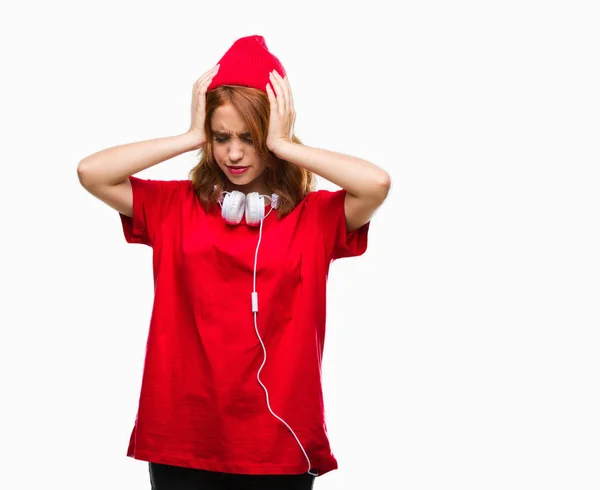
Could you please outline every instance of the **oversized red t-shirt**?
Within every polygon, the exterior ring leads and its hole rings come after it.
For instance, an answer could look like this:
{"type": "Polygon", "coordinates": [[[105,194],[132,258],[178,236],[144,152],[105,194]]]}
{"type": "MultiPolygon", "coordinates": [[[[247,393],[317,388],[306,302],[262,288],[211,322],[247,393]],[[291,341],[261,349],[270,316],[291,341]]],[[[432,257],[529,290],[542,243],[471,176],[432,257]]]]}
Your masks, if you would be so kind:
{"type": "MultiPolygon", "coordinates": [[[[260,228],[247,226],[244,219],[235,227],[224,222],[218,206],[205,213],[189,180],[160,181],[130,177],[133,193],[133,218],[120,214],[126,242],[151,245],[155,294],[148,336],[137,416],[126,455],[139,460],[230,473],[261,474],[300,474],[309,470],[306,458],[289,429],[269,412],[264,391],[256,376],[265,356],[255,330],[251,299],[255,255],[260,228]]],[[[348,234],[344,211],[345,190],[334,191],[320,190],[311,192],[282,220],[274,210],[264,220],[257,262],[256,289],[258,293],[257,327],[268,353],[259,377],[268,390],[271,409],[292,428],[311,461],[311,469],[321,475],[338,467],[327,437],[321,379],[321,367],[326,327],[326,284],[330,264],[333,259],[362,255],[366,250],[369,223],[348,234]]]]}

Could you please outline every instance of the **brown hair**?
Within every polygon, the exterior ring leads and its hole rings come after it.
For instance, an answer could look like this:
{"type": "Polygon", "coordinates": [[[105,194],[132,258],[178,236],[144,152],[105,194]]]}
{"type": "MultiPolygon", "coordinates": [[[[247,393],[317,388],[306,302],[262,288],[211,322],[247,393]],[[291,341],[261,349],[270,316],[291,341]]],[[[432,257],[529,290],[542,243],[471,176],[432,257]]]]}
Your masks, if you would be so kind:
{"type": "MultiPolygon", "coordinates": [[[[205,210],[218,203],[218,198],[223,190],[229,190],[230,182],[214,160],[212,146],[211,118],[215,110],[222,105],[231,104],[240,114],[250,132],[254,146],[258,155],[266,164],[264,172],[265,182],[272,192],[279,195],[279,204],[277,210],[279,217],[283,217],[290,213],[303,198],[315,188],[315,177],[312,172],[279,158],[265,147],[270,111],[270,103],[266,93],[255,88],[229,85],[223,85],[207,92],[206,97],[206,114],[204,128],[207,140],[203,148],[199,150],[200,162],[190,171],[189,176],[196,194],[205,210]]],[[[296,136],[292,134],[292,142],[303,144],[296,136]]]]}

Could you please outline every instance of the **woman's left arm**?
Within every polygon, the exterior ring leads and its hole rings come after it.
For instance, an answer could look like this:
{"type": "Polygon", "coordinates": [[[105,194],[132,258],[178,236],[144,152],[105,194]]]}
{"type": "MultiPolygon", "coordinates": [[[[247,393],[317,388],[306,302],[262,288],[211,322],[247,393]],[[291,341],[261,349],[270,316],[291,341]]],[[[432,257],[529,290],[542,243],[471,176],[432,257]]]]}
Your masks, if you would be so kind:
{"type": "Polygon", "coordinates": [[[270,78],[271,82],[275,88],[276,97],[268,83],[266,88],[271,105],[267,146],[277,157],[308,170],[343,188],[347,191],[345,199],[345,212],[348,231],[356,230],[369,221],[374,213],[387,197],[391,184],[390,176],[385,170],[363,159],[335,152],[294,143],[291,139],[295,115],[289,81],[274,71],[270,78]]]}

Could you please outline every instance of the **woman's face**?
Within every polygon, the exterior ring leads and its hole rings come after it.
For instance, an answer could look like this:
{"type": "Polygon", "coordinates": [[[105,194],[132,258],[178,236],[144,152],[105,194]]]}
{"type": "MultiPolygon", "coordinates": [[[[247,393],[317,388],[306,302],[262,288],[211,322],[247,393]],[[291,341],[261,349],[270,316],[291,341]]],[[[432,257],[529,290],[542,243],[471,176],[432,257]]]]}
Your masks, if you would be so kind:
{"type": "Polygon", "coordinates": [[[268,195],[269,191],[266,187],[263,180],[263,173],[267,165],[259,159],[251,138],[250,134],[237,110],[232,105],[228,104],[219,107],[213,113],[211,121],[213,156],[218,165],[233,185],[234,189],[245,193],[254,192],[268,195]]]}

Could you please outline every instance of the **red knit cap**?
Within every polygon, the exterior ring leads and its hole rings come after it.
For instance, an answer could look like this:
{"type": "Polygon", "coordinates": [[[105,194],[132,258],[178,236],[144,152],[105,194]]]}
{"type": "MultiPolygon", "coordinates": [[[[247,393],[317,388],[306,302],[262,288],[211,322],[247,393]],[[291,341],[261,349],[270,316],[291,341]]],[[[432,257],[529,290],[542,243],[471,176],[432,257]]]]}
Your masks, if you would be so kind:
{"type": "Polygon", "coordinates": [[[220,67],[207,90],[210,90],[222,85],[238,85],[256,88],[266,93],[266,85],[269,81],[269,73],[275,69],[284,78],[286,73],[278,58],[268,51],[264,38],[258,34],[237,39],[219,61],[220,67]]]}

